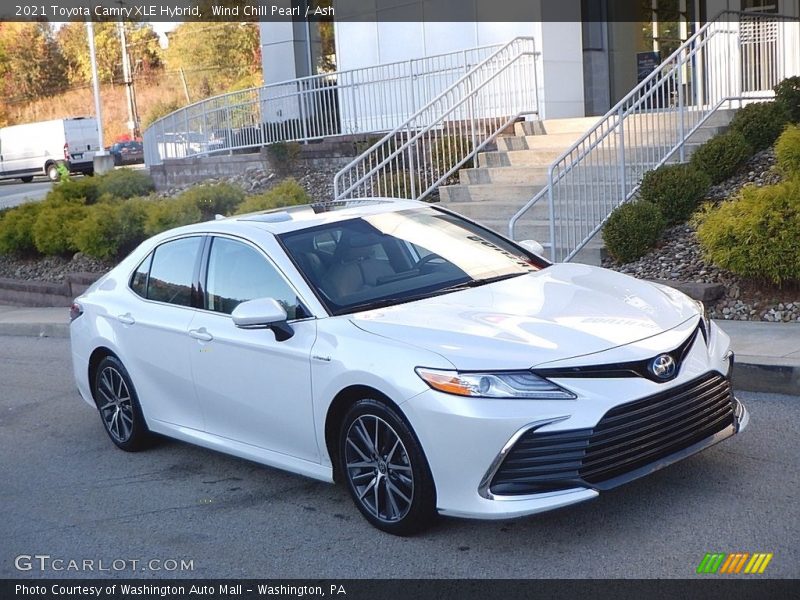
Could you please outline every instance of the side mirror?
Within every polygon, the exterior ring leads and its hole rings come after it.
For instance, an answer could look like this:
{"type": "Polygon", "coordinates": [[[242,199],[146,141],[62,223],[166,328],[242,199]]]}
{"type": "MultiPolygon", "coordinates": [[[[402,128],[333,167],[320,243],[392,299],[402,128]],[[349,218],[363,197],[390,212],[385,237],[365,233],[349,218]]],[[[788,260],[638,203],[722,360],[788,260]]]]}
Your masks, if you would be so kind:
{"type": "Polygon", "coordinates": [[[292,328],[287,322],[287,313],[283,306],[273,298],[260,298],[240,303],[233,311],[231,316],[236,327],[244,329],[272,329],[277,341],[284,341],[292,337],[294,332],[292,328]]]}
{"type": "Polygon", "coordinates": [[[534,240],[524,240],[517,243],[520,245],[520,246],[529,251],[540,256],[544,256],[544,248],[541,243],[534,240]]]}

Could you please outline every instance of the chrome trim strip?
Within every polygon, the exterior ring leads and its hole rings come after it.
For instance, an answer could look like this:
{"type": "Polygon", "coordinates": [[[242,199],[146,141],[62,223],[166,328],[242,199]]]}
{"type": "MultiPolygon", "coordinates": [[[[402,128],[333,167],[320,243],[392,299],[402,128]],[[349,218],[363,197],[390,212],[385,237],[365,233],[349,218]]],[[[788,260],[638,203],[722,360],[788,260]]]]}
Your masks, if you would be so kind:
{"type": "MultiPolygon", "coordinates": [[[[522,435],[529,431],[540,428],[544,426],[568,419],[572,415],[563,415],[556,417],[552,417],[527,424],[514,433],[506,443],[494,459],[481,481],[478,487],[478,492],[481,497],[491,500],[500,500],[505,501],[530,499],[531,496],[498,496],[491,493],[489,489],[492,479],[499,469],[504,459],[522,435]]],[[[535,494],[539,497],[543,494],[535,494]]]]}

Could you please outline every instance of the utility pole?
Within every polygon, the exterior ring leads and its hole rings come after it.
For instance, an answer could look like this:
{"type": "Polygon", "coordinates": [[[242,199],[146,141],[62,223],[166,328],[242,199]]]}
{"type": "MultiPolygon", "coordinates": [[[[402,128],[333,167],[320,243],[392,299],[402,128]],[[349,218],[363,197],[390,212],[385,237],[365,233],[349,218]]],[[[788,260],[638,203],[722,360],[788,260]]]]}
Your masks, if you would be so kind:
{"type": "Polygon", "coordinates": [[[131,139],[135,139],[139,137],[138,117],[136,109],[133,87],[133,82],[131,74],[130,63],[127,46],[124,23],[121,19],[118,23],[118,29],[122,50],[123,81],[126,89],[126,93],[128,113],[128,121],[127,125],[129,130],[131,139]]]}
{"type": "Polygon", "coordinates": [[[95,153],[94,160],[94,173],[101,174],[113,169],[113,157],[105,151],[104,141],[101,104],[99,82],[96,59],[93,22],[88,19],[86,24],[91,66],[96,118],[98,131],[98,140],[99,150],[95,153]]]}

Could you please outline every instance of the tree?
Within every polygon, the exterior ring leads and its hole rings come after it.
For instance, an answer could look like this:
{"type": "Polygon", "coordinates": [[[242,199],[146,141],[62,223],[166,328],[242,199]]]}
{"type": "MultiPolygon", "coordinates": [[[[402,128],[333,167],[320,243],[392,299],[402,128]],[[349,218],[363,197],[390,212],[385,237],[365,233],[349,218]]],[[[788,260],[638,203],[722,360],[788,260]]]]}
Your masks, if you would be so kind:
{"type": "MultiPolygon", "coordinates": [[[[91,72],[86,25],[81,22],[71,22],[62,26],[57,35],[57,40],[66,61],[66,72],[70,84],[75,86],[91,82],[91,72]]],[[[102,83],[118,83],[122,81],[122,51],[117,22],[97,22],[94,26],[98,75],[102,83]]],[[[129,54],[134,72],[147,71],[161,66],[161,51],[157,35],[150,24],[125,22],[125,29],[129,54]]]]}
{"type": "Polygon", "coordinates": [[[168,71],[177,72],[183,69],[194,100],[207,96],[223,93],[231,89],[242,87],[242,82],[249,82],[253,85],[258,83],[261,67],[259,30],[257,24],[228,22],[224,23],[184,22],[168,35],[169,44],[165,54],[165,61],[168,71]]]}
{"type": "Polygon", "coordinates": [[[53,95],[63,90],[67,83],[64,74],[64,60],[59,48],[54,39],[51,28],[47,23],[31,22],[0,22],[0,94],[7,101],[18,101],[34,99],[53,95]]]}

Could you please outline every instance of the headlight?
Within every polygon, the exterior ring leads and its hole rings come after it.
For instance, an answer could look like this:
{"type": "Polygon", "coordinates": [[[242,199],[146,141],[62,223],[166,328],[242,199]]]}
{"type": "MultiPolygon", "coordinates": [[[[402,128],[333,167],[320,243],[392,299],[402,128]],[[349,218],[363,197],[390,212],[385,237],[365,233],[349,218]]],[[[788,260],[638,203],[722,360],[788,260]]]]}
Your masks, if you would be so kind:
{"type": "Polygon", "coordinates": [[[575,395],[550,381],[527,371],[484,373],[463,373],[455,371],[429,369],[420,367],[416,369],[417,374],[432,388],[443,392],[462,396],[492,398],[562,399],[575,399],[575,395]]]}

